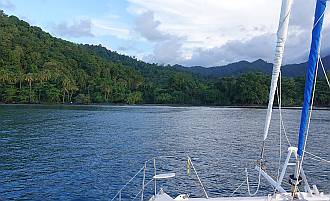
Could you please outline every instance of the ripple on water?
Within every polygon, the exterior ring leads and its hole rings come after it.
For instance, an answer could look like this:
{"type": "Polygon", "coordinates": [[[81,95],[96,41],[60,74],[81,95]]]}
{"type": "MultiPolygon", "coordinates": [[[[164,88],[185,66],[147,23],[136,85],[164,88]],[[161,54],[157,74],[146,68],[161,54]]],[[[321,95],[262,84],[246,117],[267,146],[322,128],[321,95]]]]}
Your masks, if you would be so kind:
{"type": "MultiPolygon", "coordinates": [[[[15,199],[40,200],[46,199],[81,200],[109,200],[142,166],[144,161],[156,156],[177,156],[157,159],[157,172],[174,172],[178,175],[173,179],[166,181],[159,181],[158,185],[174,196],[180,193],[188,193],[193,196],[204,196],[193,173],[187,178],[186,158],[187,154],[191,156],[195,166],[210,196],[229,196],[233,191],[245,178],[244,168],[247,167],[250,171],[252,186],[256,186],[256,174],[253,170],[255,162],[259,155],[263,125],[266,111],[262,109],[149,106],[10,106],[1,106],[0,127],[0,200],[15,199]]],[[[330,111],[314,111],[307,150],[329,160],[330,128],[330,111]]],[[[306,156],[305,169],[311,184],[317,184],[320,190],[330,193],[330,170],[328,164],[316,162],[306,156]]],[[[278,135],[278,113],[275,109],[266,148],[266,157],[270,171],[276,175],[279,154],[278,135]]],[[[296,144],[300,110],[283,110],[286,130],[292,143],[296,144]]],[[[143,175],[139,175],[137,179],[129,185],[130,190],[123,191],[123,198],[134,196],[139,190],[143,175]]],[[[259,193],[264,194],[272,190],[264,180],[259,193]]],[[[148,163],[147,176],[151,177],[153,173],[152,163],[148,163]]],[[[150,196],[153,191],[152,182],[146,189],[146,196],[150,196]]],[[[287,143],[283,139],[282,156],[286,155],[287,143]]],[[[244,189],[237,192],[237,196],[247,195],[244,189]]]]}

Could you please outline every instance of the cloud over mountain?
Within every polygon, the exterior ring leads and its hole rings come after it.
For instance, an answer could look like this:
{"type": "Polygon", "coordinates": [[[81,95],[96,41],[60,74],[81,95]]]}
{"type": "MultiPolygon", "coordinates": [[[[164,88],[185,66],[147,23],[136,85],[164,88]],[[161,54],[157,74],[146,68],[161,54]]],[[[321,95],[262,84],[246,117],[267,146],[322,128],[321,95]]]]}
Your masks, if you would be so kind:
{"type": "Polygon", "coordinates": [[[170,36],[171,35],[162,32],[157,29],[161,22],[157,20],[155,20],[154,15],[155,14],[151,11],[147,11],[138,16],[135,21],[135,29],[138,33],[142,34],[140,35],[150,41],[160,41],[168,39],[170,36]]]}
{"type": "Polygon", "coordinates": [[[95,36],[94,35],[91,31],[92,27],[92,23],[91,20],[87,19],[82,19],[78,21],[75,21],[71,24],[66,23],[68,22],[63,22],[54,26],[53,28],[55,33],[61,36],[72,37],[95,36]]]}
{"type": "MultiPolygon", "coordinates": [[[[171,0],[167,1],[155,0],[129,0],[130,4],[129,11],[137,15],[136,19],[136,30],[145,38],[149,41],[155,44],[152,54],[148,54],[144,57],[147,61],[165,64],[182,64],[191,66],[198,65],[208,66],[221,65],[240,60],[247,60],[252,61],[260,58],[272,62],[274,53],[276,37],[276,32],[278,24],[281,2],[274,0],[252,0],[248,1],[242,0],[233,1],[221,0],[207,0],[202,2],[198,0],[185,1],[183,0],[171,0]]],[[[299,1],[295,1],[292,8],[288,40],[287,41],[284,59],[284,63],[302,62],[307,59],[309,49],[315,4],[315,0],[307,0],[303,2],[299,1]]],[[[330,51],[330,43],[324,41],[330,41],[330,34],[329,30],[330,20],[329,16],[326,12],[324,26],[322,47],[321,52],[326,52],[330,51]]]]}
{"type": "Polygon", "coordinates": [[[161,22],[155,19],[153,11],[146,11],[137,16],[135,23],[135,31],[138,33],[144,38],[150,42],[154,43],[154,48],[152,54],[144,55],[143,59],[152,62],[156,62],[160,64],[168,64],[169,61],[176,62],[181,62],[183,59],[181,50],[183,43],[181,42],[185,41],[185,38],[176,36],[171,34],[165,33],[159,30],[159,26],[161,25],[161,22]]]}

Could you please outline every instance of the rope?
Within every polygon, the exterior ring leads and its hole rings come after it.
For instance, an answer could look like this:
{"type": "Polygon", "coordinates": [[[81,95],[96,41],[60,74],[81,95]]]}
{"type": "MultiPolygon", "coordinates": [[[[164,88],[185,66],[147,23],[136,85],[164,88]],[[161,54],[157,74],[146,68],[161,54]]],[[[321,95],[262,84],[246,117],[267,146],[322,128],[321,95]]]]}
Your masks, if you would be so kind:
{"type": "MultiPolygon", "coordinates": [[[[248,173],[247,168],[245,168],[246,176],[246,180],[248,192],[251,197],[256,195],[260,187],[261,175],[261,171],[259,171],[259,175],[257,188],[255,192],[253,193],[251,193],[249,181],[248,177],[248,173]]],[[[260,167],[261,169],[261,166],[260,167]]]]}
{"type": "Polygon", "coordinates": [[[323,63],[321,59],[320,57],[320,63],[325,77],[328,85],[330,89],[330,84],[326,73],[325,69],[323,65],[323,63]]]}
{"type": "MultiPolygon", "coordinates": [[[[250,186],[248,176],[248,172],[246,168],[245,167],[246,178],[233,192],[231,195],[232,198],[233,196],[243,185],[245,183],[247,184],[247,188],[250,196],[253,196],[257,193],[252,194],[250,188],[250,186]]],[[[276,178],[272,175],[268,173],[267,173],[271,178],[275,179],[276,178]]],[[[289,183],[284,180],[281,182],[284,183],[288,185],[290,185],[289,183]]]]}

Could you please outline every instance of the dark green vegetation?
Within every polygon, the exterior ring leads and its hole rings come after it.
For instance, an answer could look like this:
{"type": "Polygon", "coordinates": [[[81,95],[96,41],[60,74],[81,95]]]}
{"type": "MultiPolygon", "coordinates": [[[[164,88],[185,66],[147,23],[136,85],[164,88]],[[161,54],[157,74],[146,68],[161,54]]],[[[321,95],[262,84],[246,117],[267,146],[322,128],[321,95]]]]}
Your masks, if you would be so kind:
{"type": "MultiPolygon", "coordinates": [[[[76,44],[53,37],[49,34],[44,32],[39,27],[34,27],[14,16],[9,17],[0,11],[0,102],[9,103],[66,103],[70,102],[87,104],[88,103],[121,103],[136,104],[145,103],[168,104],[217,105],[263,105],[267,103],[270,76],[260,73],[250,73],[242,74],[236,77],[227,77],[207,79],[173,66],[160,66],[156,64],[149,64],[108,50],[101,46],[93,46],[76,44]]],[[[282,82],[282,103],[287,106],[298,105],[302,102],[304,79],[299,78],[284,78],[282,82]]],[[[330,96],[328,87],[324,79],[320,79],[317,86],[316,105],[330,106],[330,96]]]]}

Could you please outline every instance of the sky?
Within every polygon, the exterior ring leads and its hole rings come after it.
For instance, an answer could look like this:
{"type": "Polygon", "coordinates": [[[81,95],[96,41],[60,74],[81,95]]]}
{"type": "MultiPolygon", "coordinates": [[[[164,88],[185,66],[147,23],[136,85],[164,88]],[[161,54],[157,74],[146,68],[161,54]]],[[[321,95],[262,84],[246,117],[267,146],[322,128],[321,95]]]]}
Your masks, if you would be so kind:
{"type": "MultiPolygon", "coordinates": [[[[16,16],[32,25],[40,27],[54,36],[77,43],[101,45],[111,50],[134,57],[147,62],[162,64],[178,64],[186,66],[202,66],[206,67],[223,65],[242,60],[252,61],[262,59],[269,62],[273,61],[276,40],[276,36],[281,4],[281,0],[0,0],[0,9],[4,10],[6,14],[16,16]]],[[[308,57],[315,4],[316,0],[296,0],[293,4],[290,21],[289,34],[284,55],[284,64],[305,62],[308,57]]],[[[329,9],[326,10],[324,24],[324,30],[322,34],[322,44],[321,55],[330,55],[330,20],[329,9]]]]}

